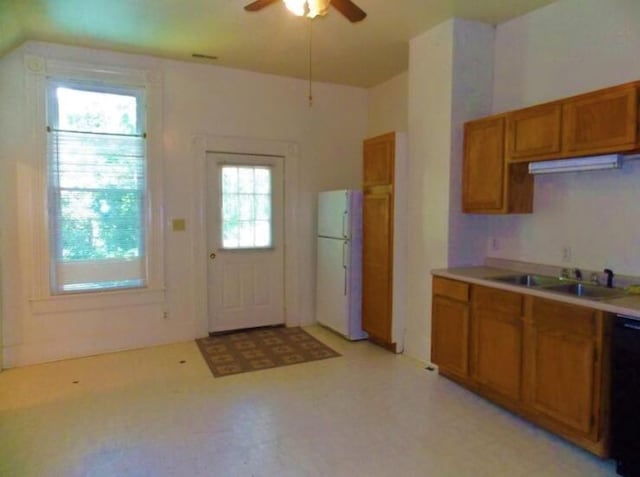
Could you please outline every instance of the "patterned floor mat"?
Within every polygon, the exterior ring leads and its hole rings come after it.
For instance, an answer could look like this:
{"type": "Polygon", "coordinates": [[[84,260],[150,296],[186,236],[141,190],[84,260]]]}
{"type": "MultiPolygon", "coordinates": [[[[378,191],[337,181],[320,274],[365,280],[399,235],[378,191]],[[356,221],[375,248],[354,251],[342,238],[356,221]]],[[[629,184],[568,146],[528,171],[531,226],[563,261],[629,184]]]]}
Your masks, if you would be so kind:
{"type": "Polygon", "coordinates": [[[325,345],[299,327],[288,328],[284,327],[276,327],[242,331],[221,335],[217,335],[195,340],[200,350],[215,377],[223,376],[264,369],[318,360],[339,356],[341,355],[325,345]]]}

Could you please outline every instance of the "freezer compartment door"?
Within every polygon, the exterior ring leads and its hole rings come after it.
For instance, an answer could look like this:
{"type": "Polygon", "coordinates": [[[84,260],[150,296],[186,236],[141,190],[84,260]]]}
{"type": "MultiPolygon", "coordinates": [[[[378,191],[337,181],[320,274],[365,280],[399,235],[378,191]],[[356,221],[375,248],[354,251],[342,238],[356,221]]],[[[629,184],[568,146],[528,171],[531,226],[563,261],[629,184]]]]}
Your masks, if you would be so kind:
{"type": "Polygon", "coordinates": [[[348,289],[348,280],[347,269],[348,261],[348,241],[326,238],[318,238],[317,243],[316,305],[316,321],[332,329],[345,336],[349,336],[348,289]]]}
{"type": "Polygon", "coordinates": [[[318,236],[344,239],[350,237],[349,222],[349,191],[345,190],[339,190],[335,191],[330,191],[320,192],[318,198],[318,236]]]}

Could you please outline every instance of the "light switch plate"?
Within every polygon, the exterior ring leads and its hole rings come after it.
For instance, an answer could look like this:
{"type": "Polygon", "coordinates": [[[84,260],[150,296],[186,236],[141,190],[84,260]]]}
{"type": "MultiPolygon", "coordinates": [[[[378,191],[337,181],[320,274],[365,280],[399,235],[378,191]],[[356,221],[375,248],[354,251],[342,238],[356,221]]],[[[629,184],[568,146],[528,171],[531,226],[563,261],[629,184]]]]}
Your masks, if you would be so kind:
{"type": "Polygon", "coordinates": [[[187,220],[179,218],[181,219],[173,219],[172,222],[172,230],[175,231],[185,231],[186,229],[186,221],[187,220]]]}

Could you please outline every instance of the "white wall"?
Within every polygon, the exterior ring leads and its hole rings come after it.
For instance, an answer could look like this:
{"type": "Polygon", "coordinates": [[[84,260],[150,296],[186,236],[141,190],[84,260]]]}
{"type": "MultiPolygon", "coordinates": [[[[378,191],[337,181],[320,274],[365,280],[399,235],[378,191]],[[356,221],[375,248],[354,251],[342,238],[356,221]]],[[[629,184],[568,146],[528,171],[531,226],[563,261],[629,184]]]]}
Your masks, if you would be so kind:
{"type": "Polygon", "coordinates": [[[4,215],[3,266],[4,285],[5,310],[4,323],[5,366],[9,367],[60,358],[195,338],[198,318],[193,315],[203,297],[193,295],[192,250],[201,224],[193,223],[194,168],[191,138],[197,134],[292,141],[299,145],[299,236],[291,238],[299,243],[300,265],[300,323],[312,323],[315,258],[315,198],[318,191],[333,188],[359,187],[361,182],[361,143],[366,134],[367,112],[367,90],[328,84],[314,84],[314,108],[308,108],[306,81],[211,66],[40,43],[27,43],[4,58],[0,64],[4,76],[11,80],[12,88],[0,90],[4,121],[10,116],[10,136],[13,140],[0,143],[0,165],[5,184],[0,191],[2,204],[24,203],[28,197],[27,185],[35,175],[33,149],[30,145],[30,119],[26,114],[24,52],[69,61],[116,66],[158,69],[162,77],[164,122],[164,166],[165,178],[163,205],[165,222],[172,218],[187,218],[186,232],[165,231],[165,258],[166,302],[143,306],[75,312],[34,314],[29,299],[28,281],[36,272],[31,265],[24,244],[30,242],[28,221],[13,207],[4,215]],[[168,321],[161,318],[164,310],[170,312],[168,321]]]}
{"type": "MultiPolygon", "coordinates": [[[[20,141],[24,127],[25,117],[14,112],[24,110],[23,93],[24,82],[20,72],[22,64],[20,55],[14,53],[0,59],[0,95],[2,99],[2,107],[0,111],[0,226],[2,232],[0,239],[1,271],[2,279],[2,312],[2,340],[6,344],[8,334],[6,330],[10,316],[15,316],[20,313],[19,284],[21,277],[21,270],[9,270],[10,259],[17,254],[18,234],[15,224],[16,216],[16,181],[18,166],[14,158],[19,157],[21,148],[25,146],[20,141]]],[[[7,366],[7,361],[3,359],[3,367],[7,366]]]]}
{"type": "MultiPolygon", "coordinates": [[[[15,139],[12,134],[15,130],[16,126],[12,119],[11,111],[18,108],[17,94],[6,98],[0,111],[0,193],[11,190],[13,186],[8,179],[9,175],[8,162],[6,158],[10,157],[15,146],[15,139]]],[[[10,209],[8,200],[0,200],[0,369],[3,369],[2,337],[3,319],[8,302],[3,299],[1,291],[3,286],[3,266],[4,258],[9,252],[8,241],[16,235],[10,234],[7,225],[7,216],[10,209]]],[[[17,62],[14,57],[0,58],[0,91],[12,91],[14,87],[20,88],[15,77],[10,74],[10,64],[17,62]]],[[[9,282],[4,286],[9,287],[9,282]]]]}
{"type": "Polygon", "coordinates": [[[408,72],[404,72],[384,82],[369,89],[368,94],[368,116],[367,137],[373,137],[393,131],[404,132],[408,131],[408,72]]]}
{"type": "Polygon", "coordinates": [[[462,172],[464,140],[464,122],[486,115],[491,110],[493,75],[495,29],[487,24],[459,20],[455,20],[452,82],[450,171],[449,208],[449,237],[448,266],[452,267],[482,263],[485,257],[487,225],[486,216],[462,214],[462,172]]]}
{"type": "Polygon", "coordinates": [[[454,265],[481,263],[484,258],[486,239],[486,219],[482,217],[462,216],[460,200],[462,149],[462,125],[464,121],[489,113],[491,105],[493,28],[484,24],[455,19],[443,23],[411,40],[409,64],[409,205],[408,209],[409,237],[408,309],[405,347],[406,353],[428,362],[430,349],[431,283],[430,270],[454,265]]]}
{"type": "MultiPolygon", "coordinates": [[[[499,112],[640,79],[640,3],[636,0],[562,0],[497,27],[495,56],[494,111],[499,112]]],[[[558,175],[536,179],[533,215],[495,217],[489,218],[490,228],[489,235],[498,238],[499,250],[486,250],[489,255],[505,258],[558,265],[563,264],[599,270],[607,266],[622,274],[640,275],[640,224],[636,205],[640,203],[640,164],[633,163],[618,171],[558,175]],[[569,263],[562,263],[562,249],[565,245],[571,248],[572,258],[569,263]]]]}

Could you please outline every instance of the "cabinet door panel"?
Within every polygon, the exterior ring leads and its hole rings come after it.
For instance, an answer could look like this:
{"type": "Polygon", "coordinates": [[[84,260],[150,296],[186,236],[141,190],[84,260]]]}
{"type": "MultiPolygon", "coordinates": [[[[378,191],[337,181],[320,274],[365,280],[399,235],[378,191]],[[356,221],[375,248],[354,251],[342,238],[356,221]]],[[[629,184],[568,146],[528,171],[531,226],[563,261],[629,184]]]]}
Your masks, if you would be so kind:
{"type": "Polygon", "coordinates": [[[637,139],[637,121],[638,117],[637,87],[626,85],[567,100],[563,107],[563,115],[564,133],[563,144],[564,152],[568,154],[574,152],[581,155],[592,153],[618,152],[636,148],[637,139]]]}
{"type": "Polygon", "coordinates": [[[362,294],[362,325],[364,330],[374,337],[391,344],[392,296],[392,252],[393,248],[392,237],[392,196],[388,193],[382,193],[378,194],[365,192],[363,199],[363,255],[362,294]]]}
{"type": "Polygon", "coordinates": [[[594,342],[588,338],[546,331],[534,331],[535,339],[534,343],[535,355],[534,363],[533,406],[539,411],[584,434],[591,433],[593,419],[592,414],[594,394],[594,342]]]}
{"type": "Polygon", "coordinates": [[[526,395],[530,405],[538,412],[591,439],[597,436],[598,419],[596,409],[600,408],[599,398],[600,390],[597,349],[601,341],[602,327],[602,313],[589,308],[538,298],[532,298],[530,303],[531,319],[527,354],[525,358],[528,366],[526,395]]]}
{"type": "Polygon", "coordinates": [[[363,157],[364,167],[363,172],[364,186],[391,185],[394,181],[395,136],[396,134],[393,133],[365,140],[363,146],[363,157]]]}
{"type": "Polygon", "coordinates": [[[504,117],[497,117],[465,123],[463,181],[463,211],[502,211],[505,207],[504,182],[505,178],[504,135],[505,122],[504,117]]]}
{"type": "Polygon", "coordinates": [[[521,370],[521,347],[522,337],[521,326],[517,323],[495,319],[488,313],[473,314],[473,377],[480,383],[493,390],[514,400],[519,400],[520,396],[521,370]]]}
{"type": "Polygon", "coordinates": [[[520,400],[521,388],[522,326],[522,295],[515,293],[488,287],[474,286],[472,290],[472,306],[471,310],[472,330],[472,354],[471,369],[473,378],[486,388],[503,395],[514,401],[520,400]]]}
{"type": "Polygon", "coordinates": [[[523,160],[527,161],[533,158],[545,158],[559,155],[561,148],[561,103],[553,103],[527,108],[509,113],[507,117],[507,129],[508,155],[510,161],[523,160]]]}
{"type": "Polygon", "coordinates": [[[460,302],[435,295],[433,299],[432,308],[432,361],[444,370],[465,378],[469,375],[468,345],[469,341],[469,308],[467,303],[460,302]]]}

